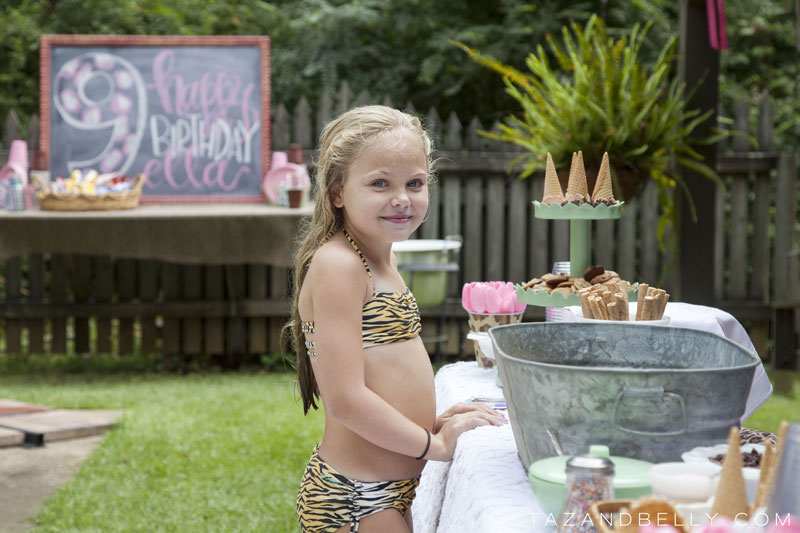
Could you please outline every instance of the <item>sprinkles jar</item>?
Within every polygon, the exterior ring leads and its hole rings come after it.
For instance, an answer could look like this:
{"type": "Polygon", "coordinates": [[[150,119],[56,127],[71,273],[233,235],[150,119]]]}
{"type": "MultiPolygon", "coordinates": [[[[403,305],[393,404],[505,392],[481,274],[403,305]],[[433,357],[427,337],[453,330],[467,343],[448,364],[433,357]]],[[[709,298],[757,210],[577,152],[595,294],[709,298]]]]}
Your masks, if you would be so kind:
{"type": "Polygon", "coordinates": [[[560,533],[592,533],[597,531],[589,515],[589,509],[593,503],[603,500],[609,500],[614,498],[613,478],[614,474],[614,463],[606,457],[590,455],[579,455],[568,459],[566,467],[566,494],[563,507],[559,516],[556,531],[560,533]]]}

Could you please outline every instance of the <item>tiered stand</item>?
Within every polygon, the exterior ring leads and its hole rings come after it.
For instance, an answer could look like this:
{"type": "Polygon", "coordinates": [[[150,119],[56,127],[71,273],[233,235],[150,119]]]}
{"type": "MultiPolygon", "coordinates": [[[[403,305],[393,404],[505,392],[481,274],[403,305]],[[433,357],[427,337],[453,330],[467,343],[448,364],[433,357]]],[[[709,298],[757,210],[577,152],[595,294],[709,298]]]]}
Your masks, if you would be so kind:
{"type": "MultiPolygon", "coordinates": [[[[570,220],[570,276],[576,278],[581,277],[590,264],[589,220],[611,220],[621,218],[623,202],[618,202],[610,206],[602,204],[595,207],[589,204],[578,205],[570,203],[563,206],[555,204],[545,204],[534,200],[535,217],[541,219],[570,220]]],[[[578,295],[573,293],[566,297],[560,293],[554,292],[550,294],[541,290],[523,289],[521,284],[515,284],[518,301],[528,304],[545,307],[561,307],[579,305],[578,295]]],[[[636,300],[636,289],[631,289],[628,294],[629,300],[636,300]]]]}

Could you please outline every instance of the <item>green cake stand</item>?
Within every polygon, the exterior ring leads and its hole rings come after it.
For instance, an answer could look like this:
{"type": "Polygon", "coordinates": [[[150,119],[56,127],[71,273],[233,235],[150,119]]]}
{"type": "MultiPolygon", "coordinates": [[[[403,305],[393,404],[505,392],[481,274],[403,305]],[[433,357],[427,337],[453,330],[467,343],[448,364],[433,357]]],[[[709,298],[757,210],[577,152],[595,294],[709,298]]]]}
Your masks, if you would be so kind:
{"type": "MultiPolygon", "coordinates": [[[[580,278],[589,266],[590,249],[589,236],[589,220],[611,220],[620,218],[623,212],[624,202],[618,202],[610,206],[603,204],[596,206],[588,204],[578,205],[571,203],[565,205],[547,204],[534,200],[535,217],[540,219],[563,220],[570,220],[570,277],[580,278]]],[[[526,304],[549,307],[561,307],[579,305],[579,299],[576,293],[565,297],[559,293],[548,294],[543,291],[534,291],[530,289],[523,289],[521,284],[516,284],[517,300],[526,304]]],[[[635,298],[635,291],[629,291],[629,298],[635,298]]]]}

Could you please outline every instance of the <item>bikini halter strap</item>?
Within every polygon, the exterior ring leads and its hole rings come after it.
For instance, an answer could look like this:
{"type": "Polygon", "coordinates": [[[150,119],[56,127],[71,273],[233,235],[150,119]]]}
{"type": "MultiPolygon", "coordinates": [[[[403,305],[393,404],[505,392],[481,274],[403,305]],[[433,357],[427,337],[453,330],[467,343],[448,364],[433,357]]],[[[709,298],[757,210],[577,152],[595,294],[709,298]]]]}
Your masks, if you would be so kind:
{"type": "Polygon", "coordinates": [[[349,234],[346,229],[343,228],[342,230],[345,236],[348,240],[361,259],[364,267],[370,279],[371,284],[373,288],[373,295],[375,292],[375,287],[374,280],[371,273],[371,270],[366,259],[356,243],[349,234]]]}

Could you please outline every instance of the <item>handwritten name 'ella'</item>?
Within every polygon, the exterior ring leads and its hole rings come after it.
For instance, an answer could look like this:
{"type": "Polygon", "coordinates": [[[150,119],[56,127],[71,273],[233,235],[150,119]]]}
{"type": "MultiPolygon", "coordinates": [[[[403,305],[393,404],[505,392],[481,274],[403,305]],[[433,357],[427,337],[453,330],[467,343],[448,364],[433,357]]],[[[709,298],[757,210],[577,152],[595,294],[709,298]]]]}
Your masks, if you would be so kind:
{"type": "Polygon", "coordinates": [[[149,188],[161,188],[164,183],[171,190],[193,189],[199,192],[203,190],[235,191],[241,179],[256,177],[250,166],[253,161],[254,139],[260,128],[259,111],[252,104],[255,88],[253,81],[243,86],[241,77],[223,72],[213,75],[205,72],[197,81],[187,82],[175,70],[175,57],[172,50],[164,50],[156,56],[153,66],[153,85],[164,113],[151,115],[149,125],[153,157],[145,165],[149,188]],[[176,172],[176,165],[183,167],[183,172],[176,172]]]}

